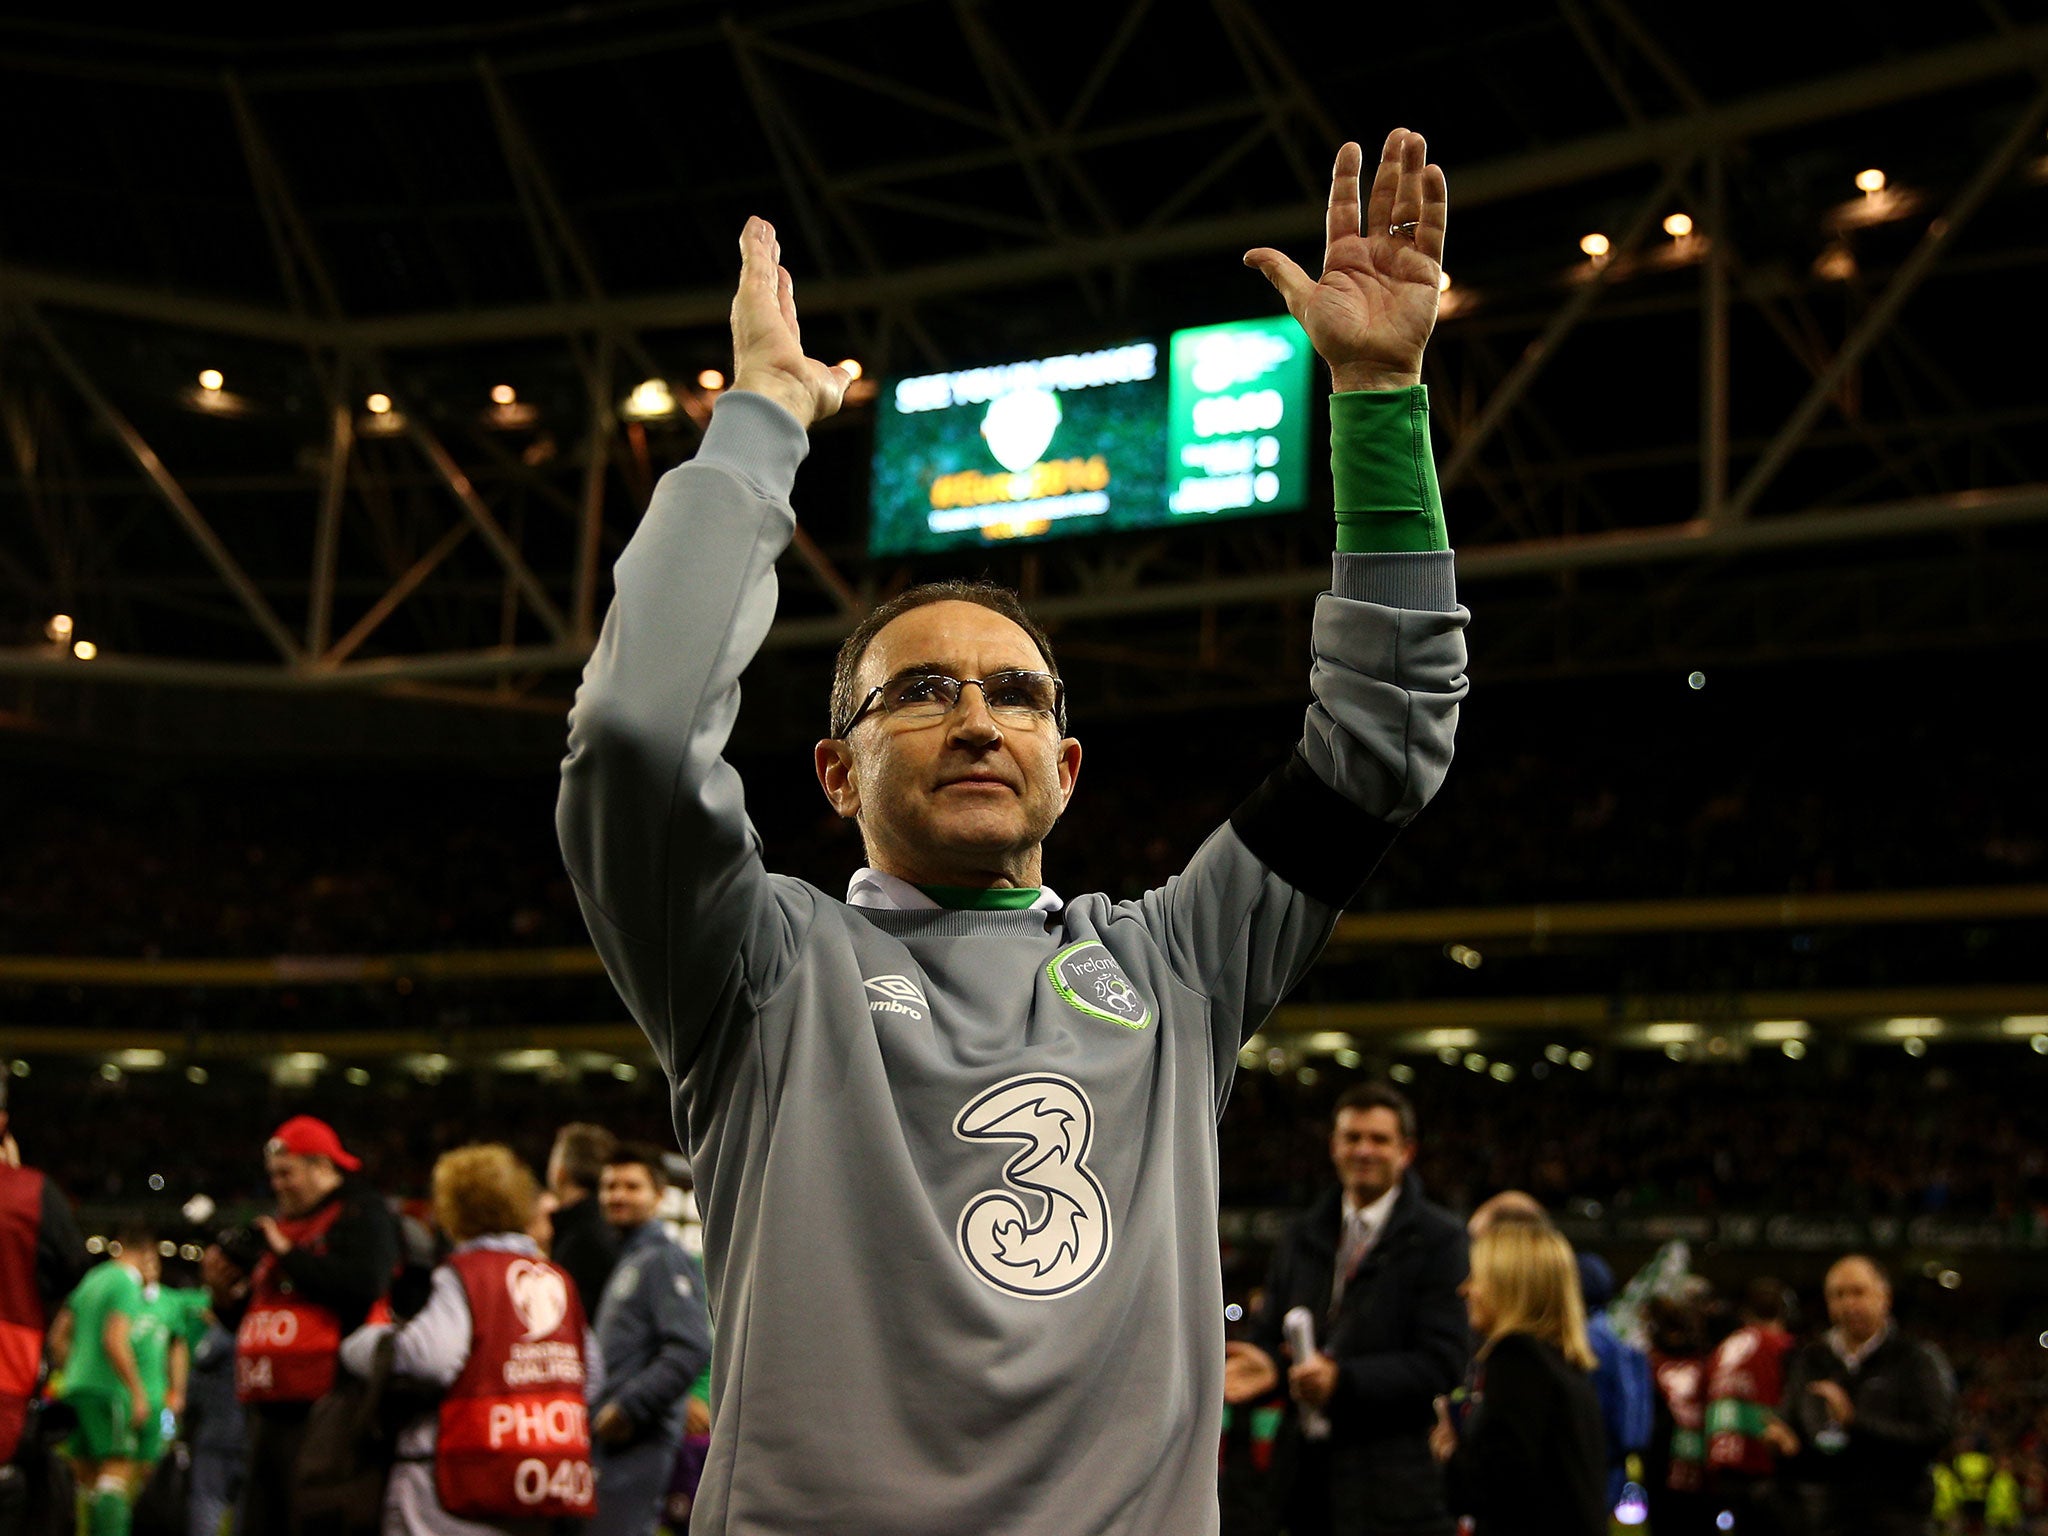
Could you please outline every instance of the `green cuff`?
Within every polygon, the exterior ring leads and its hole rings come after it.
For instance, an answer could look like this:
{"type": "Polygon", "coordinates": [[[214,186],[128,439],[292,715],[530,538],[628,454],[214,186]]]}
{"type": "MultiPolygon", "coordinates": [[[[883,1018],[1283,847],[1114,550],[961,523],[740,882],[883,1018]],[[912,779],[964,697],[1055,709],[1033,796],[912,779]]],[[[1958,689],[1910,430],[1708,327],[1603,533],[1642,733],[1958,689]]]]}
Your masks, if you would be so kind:
{"type": "Polygon", "coordinates": [[[1337,526],[1337,550],[1341,553],[1395,553],[1449,549],[1428,429],[1427,387],[1418,385],[1405,390],[1341,392],[1330,397],[1332,469],[1337,526]]]}

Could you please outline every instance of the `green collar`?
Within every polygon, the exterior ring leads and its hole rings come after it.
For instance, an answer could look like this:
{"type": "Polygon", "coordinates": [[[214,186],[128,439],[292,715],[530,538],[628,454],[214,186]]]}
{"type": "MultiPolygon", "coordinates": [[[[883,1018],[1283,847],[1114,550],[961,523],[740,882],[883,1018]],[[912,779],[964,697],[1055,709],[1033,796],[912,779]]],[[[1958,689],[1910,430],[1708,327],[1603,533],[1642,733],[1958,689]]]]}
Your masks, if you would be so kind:
{"type": "Polygon", "coordinates": [[[1041,888],[987,888],[939,885],[920,885],[916,888],[944,908],[956,910],[1017,910],[1029,908],[1042,894],[1041,888]]]}

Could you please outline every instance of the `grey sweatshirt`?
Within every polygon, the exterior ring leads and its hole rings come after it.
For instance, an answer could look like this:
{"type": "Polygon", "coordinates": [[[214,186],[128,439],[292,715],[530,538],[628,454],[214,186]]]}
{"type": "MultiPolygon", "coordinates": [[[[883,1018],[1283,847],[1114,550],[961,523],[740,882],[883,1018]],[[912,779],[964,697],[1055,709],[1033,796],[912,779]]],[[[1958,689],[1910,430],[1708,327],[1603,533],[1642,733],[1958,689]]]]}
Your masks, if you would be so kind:
{"type": "MultiPolygon", "coordinates": [[[[616,596],[572,711],[557,829],[595,943],[673,1085],[677,1122],[696,1171],[714,1321],[714,1436],[691,1529],[703,1536],[993,1536],[1195,1536],[1215,1531],[1223,1340],[1216,1128],[1242,1041],[1301,977],[1391,836],[1438,788],[1450,757],[1466,657],[1449,553],[1337,557],[1333,587],[1316,605],[1307,725],[1300,748],[1170,882],[1133,902],[1084,895],[1047,911],[897,911],[851,906],[802,881],[766,872],[736,771],[720,756],[739,706],[739,679],[774,617],[774,562],[793,536],[789,493],[807,441],[794,419],[763,397],[724,396],[696,460],[668,473],[616,570],[616,596]]],[[[1199,739],[1185,744],[1187,772],[1200,772],[1199,739]]]]}

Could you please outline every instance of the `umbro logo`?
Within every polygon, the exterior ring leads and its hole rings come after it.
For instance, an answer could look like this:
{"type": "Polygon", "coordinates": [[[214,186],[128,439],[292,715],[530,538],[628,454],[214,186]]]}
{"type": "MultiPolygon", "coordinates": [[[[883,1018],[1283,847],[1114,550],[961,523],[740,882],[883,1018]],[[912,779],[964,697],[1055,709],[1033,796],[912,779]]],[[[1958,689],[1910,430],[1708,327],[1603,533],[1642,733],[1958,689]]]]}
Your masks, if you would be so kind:
{"type": "Polygon", "coordinates": [[[867,1001],[871,1011],[901,1014],[917,1019],[924,1019],[930,1006],[918,985],[905,976],[895,974],[865,979],[864,985],[872,995],[867,1001]]]}

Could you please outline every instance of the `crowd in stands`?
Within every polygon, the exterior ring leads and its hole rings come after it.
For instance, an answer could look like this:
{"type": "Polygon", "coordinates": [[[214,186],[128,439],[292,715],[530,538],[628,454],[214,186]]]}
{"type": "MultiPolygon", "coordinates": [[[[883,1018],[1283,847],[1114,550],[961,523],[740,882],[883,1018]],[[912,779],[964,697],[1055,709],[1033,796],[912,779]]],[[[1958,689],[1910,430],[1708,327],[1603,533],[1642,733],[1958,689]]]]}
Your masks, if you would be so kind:
{"type": "MultiPolygon", "coordinates": [[[[2048,1221],[2048,1141],[2038,1114],[2048,1063],[2017,1042],[1941,1047],[1919,1061],[1888,1047],[1863,1047],[1841,1063],[1761,1054],[1742,1064],[1675,1064],[1653,1054],[1600,1051],[1585,1073],[1534,1056],[1509,1084],[1425,1056],[1400,1062],[1426,1128],[1416,1164],[1429,1190],[1453,1208],[1469,1208],[1500,1187],[1526,1187],[1555,1208],[1625,1213],[1799,1212],[1873,1216],[1947,1215],[2048,1221]]],[[[153,1173],[180,1197],[202,1190],[224,1205],[262,1196],[261,1170],[248,1159],[244,1126],[304,1111],[341,1125],[394,1189],[420,1187],[437,1152],[476,1137],[571,1116],[601,1119],[634,1139],[673,1141],[666,1086],[650,1065],[625,1082],[600,1069],[569,1079],[455,1066],[433,1082],[394,1061],[368,1062],[369,1083],[349,1084],[338,1060],[308,1086],[277,1087],[257,1064],[213,1064],[203,1091],[206,1114],[177,1064],[108,1081],[90,1058],[37,1058],[16,1096],[82,1105],[83,1115],[39,1124],[35,1153],[82,1201],[119,1204],[145,1196],[153,1173]]],[[[1302,1204],[1327,1175],[1327,1114],[1337,1092],[1362,1076],[1318,1057],[1314,1085],[1260,1068],[1241,1070],[1221,1127],[1224,1205],[1270,1209],[1302,1204]]]]}
{"type": "MultiPolygon", "coordinates": [[[[1535,1059],[1509,1084],[1431,1059],[1414,1063],[1408,1085],[1427,1128],[1416,1163],[1428,1187],[1454,1207],[1468,1208],[1497,1188],[1522,1186],[1555,1207],[1598,1205],[1610,1212],[1817,1212],[1896,1216],[1941,1214],[2048,1220],[2048,1138],[2037,1112],[2048,1064],[2016,1042],[1946,1050],[1938,1061],[1871,1046],[1838,1063],[1761,1054],[1740,1065],[1674,1064],[1653,1053],[1615,1053],[1587,1073],[1535,1059]]],[[[1241,1071],[1223,1122],[1225,1203],[1254,1206],[1298,1205],[1325,1175],[1328,1106],[1352,1075],[1325,1065],[1313,1087],[1260,1070],[1241,1071]]]]}
{"type": "MultiPolygon", "coordinates": [[[[1500,689],[1462,725],[1457,763],[1437,801],[1396,844],[1361,902],[1391,908],[1992,884],[2048,878],[2048,811],[2033,793],[2030,755],[2000,735],[2019,726],[2011,712],[1987,706],[1985,731],[1957,739],[1946,724],[1986,682],[1928,675],[1948,703],[1941,713],[1897,711],[1918,674],[1904,667],[1839,672],[1828,694],[1788,710],[1801,679],[1772,672],[1719,676],[1699,695],[1649,682],[1500,689]]],[[[20,767],[0,772],[0,802],[16,807],[8,864],[0,873],[0,953],[199,956],[348,953],[581,944],[585,932],[553,841],[554,765],[501,775],[345,774],[329,769],[187,772],[163,778],[20,767]]],[[[1275,707],[1172,722],[1096,720],[1078,700],[1075,728],[1089,747],[1080,793],[1047,847],[1047,876],[1058,889],[1132,895],[1170,876],[1299,736],[1299,712],[1275,707]],[[1202,731],[1202,772],[1159,774],[1157,732],[1202,731]]],[[[800,743],[737,754],[772,867],[839,889],[859,859],[858,838],[824,808],[800,743]]]]}

